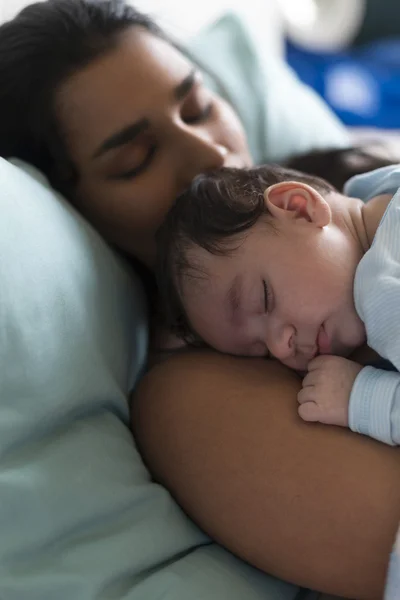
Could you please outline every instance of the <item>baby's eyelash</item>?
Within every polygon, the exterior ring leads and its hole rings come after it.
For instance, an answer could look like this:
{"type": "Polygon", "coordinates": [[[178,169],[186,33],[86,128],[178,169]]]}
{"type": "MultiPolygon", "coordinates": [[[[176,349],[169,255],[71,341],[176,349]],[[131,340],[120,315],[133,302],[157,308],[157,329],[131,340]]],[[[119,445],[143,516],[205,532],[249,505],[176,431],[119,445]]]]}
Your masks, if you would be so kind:
{"type": "Polygon", "coordinates": [[[266,313],[268,311],[268,307],[269,293],[267,285],[265,280],[262,280],[264,291],[264,308],[266,313]]]}

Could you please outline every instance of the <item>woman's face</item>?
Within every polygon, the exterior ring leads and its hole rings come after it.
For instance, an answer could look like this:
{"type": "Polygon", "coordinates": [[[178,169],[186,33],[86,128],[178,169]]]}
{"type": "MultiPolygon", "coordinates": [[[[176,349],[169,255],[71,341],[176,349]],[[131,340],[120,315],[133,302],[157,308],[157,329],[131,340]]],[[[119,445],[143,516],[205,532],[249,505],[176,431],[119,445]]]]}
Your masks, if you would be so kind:
{"type": "Polygon", "coordinates": [[[149,265],[153,265],[155,253],[155,233],[175,199],[199,173],[224,166],[244,167],[252,164],[243,129],[235,113],[227,103],[203,86],[201,75],[187,59],[166,42],[135,26],[123,34],[116,48],[67,80],[61,87],[57,95],[57,108],[62,129],[66,136],[69,153],[80,174],[76,197],[77,206],[110,242],[149,265]]]}

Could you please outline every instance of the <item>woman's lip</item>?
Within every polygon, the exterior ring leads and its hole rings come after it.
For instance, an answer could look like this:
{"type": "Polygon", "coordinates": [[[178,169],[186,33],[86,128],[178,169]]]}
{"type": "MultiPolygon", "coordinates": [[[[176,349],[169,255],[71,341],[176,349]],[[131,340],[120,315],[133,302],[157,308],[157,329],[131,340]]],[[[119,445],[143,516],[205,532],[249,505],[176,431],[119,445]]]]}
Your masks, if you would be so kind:
{"type": "Polygon", "coordinates": [[[331,343],[326,331],[324,325],[321,325],[317,338],[318,353],[323,355],[326,354],[331,354],[331,343]]]}

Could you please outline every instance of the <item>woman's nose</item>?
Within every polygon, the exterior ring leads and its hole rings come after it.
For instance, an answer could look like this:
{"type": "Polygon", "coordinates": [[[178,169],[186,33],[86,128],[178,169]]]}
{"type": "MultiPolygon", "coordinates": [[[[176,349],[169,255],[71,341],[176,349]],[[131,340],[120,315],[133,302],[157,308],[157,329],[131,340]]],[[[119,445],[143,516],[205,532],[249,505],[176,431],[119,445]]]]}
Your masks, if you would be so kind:
{"type": "Polygon", "coordinates": [[[215,141],[212,135],[207,131],[196,129],[198,128],[185,127],[183,131],[181,152],[185,158],[185,163],[190,174],[191,179],[197,175],[212,170],[222,168],[225,164],[228,157],[229,151],[227,147],[215,141]]]}

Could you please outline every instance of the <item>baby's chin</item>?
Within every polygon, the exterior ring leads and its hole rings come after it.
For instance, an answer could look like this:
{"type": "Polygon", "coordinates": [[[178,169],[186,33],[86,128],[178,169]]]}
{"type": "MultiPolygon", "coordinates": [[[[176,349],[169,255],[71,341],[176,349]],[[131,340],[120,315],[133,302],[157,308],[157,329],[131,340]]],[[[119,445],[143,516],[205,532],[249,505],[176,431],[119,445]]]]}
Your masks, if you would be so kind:
{"type": "Polygon", "coordinates": [[[303,375],[308,371],[308,367],[310,363],[316,356],[313,358],[308,360],[304,359],[290,363],[285,363],[283,360],[283,364],[301,375],[303,375]]]}

